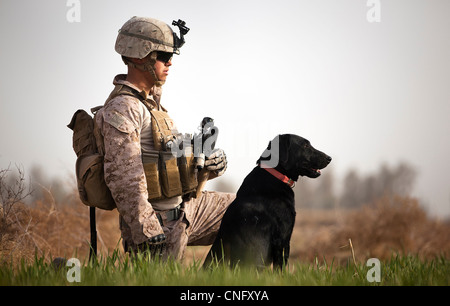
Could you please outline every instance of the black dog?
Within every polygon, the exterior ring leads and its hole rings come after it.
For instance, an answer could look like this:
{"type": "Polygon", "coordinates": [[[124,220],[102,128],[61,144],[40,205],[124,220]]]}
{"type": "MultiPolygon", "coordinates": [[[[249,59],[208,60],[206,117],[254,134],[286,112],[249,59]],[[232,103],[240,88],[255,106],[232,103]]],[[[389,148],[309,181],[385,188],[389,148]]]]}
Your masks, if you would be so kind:
{"type": "Polygon", "coordinates": [[[257,166],[247,175],[237,193],[237,197],[225,213],[216,239],[205,261],[204,266],[208,266],[215,258],[219,261],[224,260],[232,265],[237,263],[255,265],[259,267],[268,266],[273,263],[274,267],[280,268],[288,261],[290,249],[290,240],[294,225],[296,213],[294,195],[292,188],[299,176],[305,176],[316,179],[321,174],[320,169],[324,168],[331,162],[331,157],[313,148],[308,140],[296,135],[286,134],[274,138],[257,162],[257,166]]]}

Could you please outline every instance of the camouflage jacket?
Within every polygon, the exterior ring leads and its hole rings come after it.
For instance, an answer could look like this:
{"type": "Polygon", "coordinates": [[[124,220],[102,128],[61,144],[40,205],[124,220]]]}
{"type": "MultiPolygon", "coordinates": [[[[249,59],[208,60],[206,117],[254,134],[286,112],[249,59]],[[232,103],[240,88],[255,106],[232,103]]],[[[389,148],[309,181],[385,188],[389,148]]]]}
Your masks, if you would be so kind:
{"type": "MultiPolygon", "coordinates": [[[[111,192],[120,214],[131,230],[133,242],[137,244],[143,243],[152,237],[164,232],[157,218],[155,211],[148,200],[147,184],[141,157],[141,137],[151,137],[151,132],[142,136],[142,131],[150,129],[150,119],[146,114],[144,104],[134,97],[126,95],[121,95],[114,98],[101,109],[96,117],[98,125],[104,138],[105,153],[104,160],[105,181],[111,192]]],[[[117,75],[114,80],[114,84],[124,84],[140,91],[132,84],[125,80],[125,75],[117,75]]],[[[145,142],[152,142],[147,138],[145,142]]]]}

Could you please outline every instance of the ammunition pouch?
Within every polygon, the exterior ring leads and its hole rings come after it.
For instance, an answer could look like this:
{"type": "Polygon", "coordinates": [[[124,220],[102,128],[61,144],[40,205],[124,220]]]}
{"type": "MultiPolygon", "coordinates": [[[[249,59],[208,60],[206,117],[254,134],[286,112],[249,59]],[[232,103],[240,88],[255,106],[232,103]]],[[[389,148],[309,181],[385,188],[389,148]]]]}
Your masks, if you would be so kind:
{"type": "Polygon", "coordinates": [[[180,196],[187,196],[195,194],[197,183],[197,178],[195,170],[193,155],[189,156],[185,156],[184,154],[178,158],[170,152],[160,151],[146,151],[142,153],[142,159],[147,183],[148,197],[149,201],[154,200],[158,200],[180,196]]]}
{"type": "Polygon", "coordinates": [[[178,145],[177,138],[178,133],[173,121],[169,116],[166,111],[158,111],[150,108],[153,141],[156,151],[142,152],[142,157],[147,183],[147,188],[149,196],[149,200],[163,199],[178,196],[190,197],[196,194],[196,188],[198,184],[194,161],[192,146],[183,147],[183,151],[177,150],[178,157],[174,155],[168,146],[170,142],[174,145],[178,145]]]}
{"type": "Polygon", "coordinates": [[[155,149],[159,151],[164,151],[167,149],[167,145],[170,141],[174,141],[178,132],[175,127],[173,120],[168,116],[167,112],[153,110],[149,110],[152,118],[151,122],[152,134],[154,142],[155,149]]]}

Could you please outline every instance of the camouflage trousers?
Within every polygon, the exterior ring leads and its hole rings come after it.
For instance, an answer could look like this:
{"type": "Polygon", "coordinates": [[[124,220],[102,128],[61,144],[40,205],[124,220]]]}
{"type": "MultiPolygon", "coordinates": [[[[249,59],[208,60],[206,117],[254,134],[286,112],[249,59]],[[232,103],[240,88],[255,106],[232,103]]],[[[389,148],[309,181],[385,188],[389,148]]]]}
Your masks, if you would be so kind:
{"type": "MultiPolygon", "coordinates": [[[[163,223],[163,230],[166,237],[166,245],[164,251],[163,257],[170,257],[178,260],[182,259],[187,246],[212,245],[219,229],[221,221],[226,210],[231,203],[235,198],[235,194],[218,192],[204,191],[200,197],[191,199],[183,203],[180,216],[177,220],[168,221],[165,212],[159,212],[163,223]]],[[[137,245],[133,244],[131,230],[120,216],[120,226],[122,235],[124,250],[137,250],[137,245]]]]}

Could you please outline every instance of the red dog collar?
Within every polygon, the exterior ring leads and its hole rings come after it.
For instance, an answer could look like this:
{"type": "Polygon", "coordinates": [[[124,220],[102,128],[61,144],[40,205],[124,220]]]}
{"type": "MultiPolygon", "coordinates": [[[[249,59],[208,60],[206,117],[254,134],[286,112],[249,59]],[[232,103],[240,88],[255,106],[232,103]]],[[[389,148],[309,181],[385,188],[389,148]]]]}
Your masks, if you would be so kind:
{"type": "Polygon", "coordinates": [[[263,167],[263,164],[261,164],[260,167],[265,170],[284,183],[286,183],[289,187],[293,188],[295,185],[295,181],[291,179],[285,175],[281,173],[273,168],[267,167],[263,167]]]}

